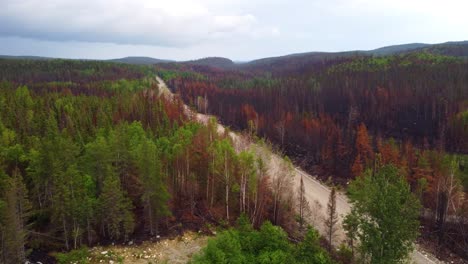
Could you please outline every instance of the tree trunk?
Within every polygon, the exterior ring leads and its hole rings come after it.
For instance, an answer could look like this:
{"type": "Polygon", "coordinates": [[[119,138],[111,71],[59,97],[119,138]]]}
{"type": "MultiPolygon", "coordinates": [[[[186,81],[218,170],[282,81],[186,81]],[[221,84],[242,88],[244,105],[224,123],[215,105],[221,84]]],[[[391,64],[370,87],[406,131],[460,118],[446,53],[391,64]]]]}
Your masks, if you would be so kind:
{"type": "Polygon", "coordinates": [[[148,215],[149,223],[150,233],[152,237],[154,235],[153,226],[153,218],[151,202],[150,203],[149,197],[147,203],[148,211],[148,215]]]}
{"type": "Polygon", "coordinates": [[[227,221],[229,221],[229,178],[230,178],[228,169],[227,158],[227,153],[226,151],[224,156],[225,162],[225,166],[224,170],[225,176],[225,189],[226,193],[225,196],[226,202],[226,213],[227,221]]]}
{"type": "Polygon", "coordinates": [[[226,217],[228,222],[229,220],[229,184],[227,184],[225,185],[225,189],[226,195],[225,193],[226,199],[225,201],[226,205],[226,217]]]}
{"type": "Polygon", "coordinates": [[[68,250],[70,249],[69,246],[68,238],[68,234],[66,226],[66,222],[65,217],[66,216],[62,215],[62,221],[64,233],[64,237],[66,249],[68,250]]]}

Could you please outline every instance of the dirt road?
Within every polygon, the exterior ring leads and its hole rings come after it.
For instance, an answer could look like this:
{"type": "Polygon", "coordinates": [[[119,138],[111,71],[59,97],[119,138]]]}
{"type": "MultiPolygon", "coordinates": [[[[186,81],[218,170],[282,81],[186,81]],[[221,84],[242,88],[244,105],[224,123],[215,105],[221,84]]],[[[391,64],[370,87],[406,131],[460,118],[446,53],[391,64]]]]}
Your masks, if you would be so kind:
{"type": "MultiPolygon", "coordinates": [[[[323,235],[325,235],[325,228],[323,219],[325,215],[330,192],[330,188],[299,168],[295,168],[292,174],[292,179],[295,191],[299,188],[301,176],[303,180],[307,199],[313,212],[313,217],[308,221],[323,235]]],[[[228,132],[233,141],[237,151],[247,148],[250,148],[263,157],[267,157],[266,163],[271,175],[275,175],[278,168],[284,160],[278,155],[263,147],[249,141],[244,137],[233,132],[228,132]]],[[[339,220],[338,225],[340,228],[335,234],[335,239],[333,244],[337,246],[345,240],[345,235],[341,223],[344,216],[349,213],[351,207],[346,196],[342,193],[337,193],[337,211],[339,215],[339,220]]],[[[443,263],[426,253],[416,250],[411,253],[411,259],[413,263],[422,264],[443,263]]],[[[206,124],[211,116],[193,112],[188,106],[185,106],[186,113],[195,117],[198,122],[206,124]]],[[[169,96],[173,96],[163,80],[157,78],[159,84],[160,94],[162,93],[169,96]]],[[[218,123],[218,133],[225,133],[225,127],[218,123]]]]}

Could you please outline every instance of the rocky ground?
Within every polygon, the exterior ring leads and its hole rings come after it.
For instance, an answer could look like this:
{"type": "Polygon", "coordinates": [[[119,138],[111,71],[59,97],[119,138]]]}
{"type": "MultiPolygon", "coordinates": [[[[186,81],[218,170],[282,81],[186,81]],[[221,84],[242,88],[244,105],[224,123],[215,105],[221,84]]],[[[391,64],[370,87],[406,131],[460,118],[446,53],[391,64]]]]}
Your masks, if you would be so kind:
{"type": "Polygon", "coordinates": [[[117,245],[100,247],[94,247],[90,249],[90,256],[88,260],[90,264],[99,263],[116,263],[134,264],[165,263],[187,263],[193,255],[199,252],[207,243],[209,237],[201,233],[187,232],[182,236],[171,239],[164,239],[154,242],[148,241],[138,245],[133,243],[132,241],[124,245],[117,245]]]}

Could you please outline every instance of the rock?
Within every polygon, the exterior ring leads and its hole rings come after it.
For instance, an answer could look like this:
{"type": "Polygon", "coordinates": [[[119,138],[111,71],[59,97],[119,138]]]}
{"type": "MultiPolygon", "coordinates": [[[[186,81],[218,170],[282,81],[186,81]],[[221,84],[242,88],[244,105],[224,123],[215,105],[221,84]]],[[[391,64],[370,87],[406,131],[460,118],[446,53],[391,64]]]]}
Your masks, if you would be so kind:
{"type": "Polygon", "coordinates": [[[128,244],[128,245],[132,246],[130,245],[133,245],[134,242],[133,241],[129,241],[128,244]]]}
{"type": "Polygon", "coordinates": [[[114,264],[114,262],[115,261],[111,260],[110,259],[109,264],[114,264]]]}
{"type": "Polygon", "coordinates": [[[102,251],[101,254],[103,255],[105,255],[109,252],[107,251],[102,251]]]}

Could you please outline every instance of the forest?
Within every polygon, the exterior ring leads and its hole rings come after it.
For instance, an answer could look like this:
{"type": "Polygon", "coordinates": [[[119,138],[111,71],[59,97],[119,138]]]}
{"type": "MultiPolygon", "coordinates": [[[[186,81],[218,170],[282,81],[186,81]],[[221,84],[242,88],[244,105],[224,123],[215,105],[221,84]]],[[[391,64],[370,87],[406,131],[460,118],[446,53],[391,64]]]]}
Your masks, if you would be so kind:
{"type": "Polygon", "coordinates": [[[101,62],[55,60],[51,61],[0,60],[0,151],[0,263],[20,263],[44,252],[68,250],[116,241],[124,242],[134,238],[142,239],[181,232],[185,229],[200,229],[208,224],[229,226],[242,213],[247,215],[253,226],[258,227],[267,219],[287,227],[294,219],[291,201],[275,200],[267,173],[261,160],[248,151],[236,152],[229,137],[217,133],[215,118],[205,126],[195,122],[183,109],[183,102],[176,97],[172,99],[160,96],[154,68],[101,62]]]}
{"type": "Polygon", "coordinates": [[[460,58],[423,53],[379,57],[367,56],[325,58],[307,62],[291,60],[288,64],[242,65],[227,69],[213,67],[206,63],[169,63],[142,66],[98,61],[64,60],[0,60],[0,263],[18,263],[33,259],[54,263],[58,254],[100,244],[123,243],[179,234],[185,230],[208,231],[211,224],[224,229],[191,261],[199,263],[252,263],[252,259],[264,260],[260,263],[330,263],[395,263],[404,259],[413,248],[413,242],[436,241],[440,248],[466,257],[468,213],[468,140],[468,63],[460,58]],[[323,221],[327,230],[327,237],[321,237],[304,219],[315,213],[307,201],[302,180],[297,190],[288,179],[297,165],[333,185],[323,221]],[[268,158],[249,148],[237,149],[229,132],[219,133],[216,118],[209,119],[206,124],[199,123],[184,104],[201,113],[211,114],[270,152],[279,150],[284,162],[274,174],[265,166],[268,158]],[[353,207],[344,222],[347,239],[337,250],[331,246],[337,227],[336,194],[338,188],[347,192],[353,207]],[[170,98],[162,94],[156,76],[163,78],[176,95],[170,98]],[[371,234],[381,234],[392,240],[388,243],[371,234]],[[424,228],[418,231],[420,220],[424,228]]]}
{"type": "Polygon", "coordinates": [[[170,63],[157,65],[158,73],[185,102],[201,112],[215,115],[225,124],[235,129],[264,138],[276,145],[297,164],[325,180],[344,186],[364,172],[368,168],[375,168],[387,164],[392,164],[403,170],[413,193],[420,197],[425,209],[420,213],[424,225],[423,236],[466,256],[468,241],[466,231],[468,175],[468,62],[463,58],[438,54],[427,51],[417,51],[385,56],[372,56],[360,54],[341,56],[316,54],[261,60],[228,68],[199,65],[170,63]],[[448,222],[447,218],[461,220],[448,222]]]}

